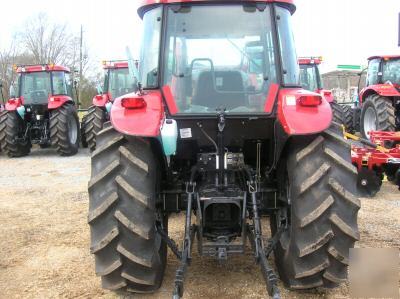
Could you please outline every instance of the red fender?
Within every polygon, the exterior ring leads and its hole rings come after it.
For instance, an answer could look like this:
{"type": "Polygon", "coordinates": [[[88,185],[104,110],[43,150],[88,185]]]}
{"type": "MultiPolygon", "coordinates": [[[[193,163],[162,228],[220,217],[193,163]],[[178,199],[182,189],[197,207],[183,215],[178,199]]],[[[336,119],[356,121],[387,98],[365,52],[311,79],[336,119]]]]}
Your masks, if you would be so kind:
{"type": "Polygon", "coordinates": [[[146,91],[142,96],[135,93],[128,94],[115,99],[110,112],[111,123],[116,130],[127,135],[149,137],[156,137],[160,135],[160,128],[164,118],[164,109],[161,92],[158,89],[153,91],[146,91]],[[137,109],[130,109],[122,107],[122,100],[129,98],[140,98],[144,100],[146,104],[145,107],[137,109]]]}
{"type": "Polygon", "coordinates": [[[95,96],[92,101],[94,106],[101,107],[105,107],[108,102],[109,102],[111,98],[109,93],[105,93],[107,94],[100,94],[95,96]]]}
{"type": "Polygon", "coordinates": [[[5,110],[10,111],[16,111],[18,107],[22,106],[23,104],[23,97],[19,97],[21,98],[12,98],[7,101],[5,105],[5,110]]]}
{"type": "Polygon", "coordinates": [[[379,84],[375,85],[372,85],[365,88],[360,92],[360,102],[363,103],[366,99],[366,98],[372,94],[377,94],[381,96],[388,97],[399,97],[400,93],[393,85],[389,84],[379,84]]]}
{"type": "Polygon", "coordinates": [[[60,96],[50,96],[48,100],[48,108],[49,110],[56,109],[62,106],[66,103],[69,102],[73,102],[71,97],[63,95],[58,95],[60,96]]]}
{"type": "Polygon", "coordinates": [[[292,89],[281,89],[278,98],[278,119],[282,125],[285,131],[289,135],[307,135],[321,132],[327,129],[330,125],[332,121],[332,111],[330,105],[325,98],[318,94],[298,88],[292,89]],[[304,96],[316,96],[321,99],[321,103],[316,106],[302,106],[300,103],[300,99],[304,96]]]}
{"type": "Polygon", "coordinates": [[[334,98],[333,94],[331,90],[320,89],[315,92],[321,94],[322,98],[323,96],[327,102],[330,103],[334,102],[334,98]]]}

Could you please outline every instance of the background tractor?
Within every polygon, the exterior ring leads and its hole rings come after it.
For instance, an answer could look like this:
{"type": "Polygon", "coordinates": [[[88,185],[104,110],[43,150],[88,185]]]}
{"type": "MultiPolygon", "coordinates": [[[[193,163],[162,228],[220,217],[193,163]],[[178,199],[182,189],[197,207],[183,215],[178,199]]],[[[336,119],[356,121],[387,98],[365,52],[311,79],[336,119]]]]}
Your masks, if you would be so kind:
{"type": "Polygon", "coordinates": [[[47,64],[43,65],[27,65],[15,67],[17,74],[18,72],[17,88],[10,87],[10,97],[5,106],[5,112],[2,113],[0,119],[0,143],[2,150],[10,157],[20,157],[29,154],[32,144],[39,144],[43,149],[52,145],[56,148],[58,153],[63,156],[69,156],[77,153],[79,145],[79,121],[74,101],[72,97],[72,93],[73,85],[69,77],[70,72],[68,68],[52,64],[47,64]]]}
{"type": "Polygon", "coordinates": [[[374,56],[369,58],[369,62],[366,87],[360,92],[359,99],[361,104],[361,108],[360,131],[364,138],[370,138],[369,132],[374,131],[400,131],[400,55],[394,55],[392,56],[374,56]]]}
{"type": "Polygon", "coordinates": [[[319,287],[333,287],[346,280],[349,250],[359,238],[357,215],[360,205],[357,195],[357,169],[351,164],[350,146],[343,137],[342,128],[332,120],[332,110],[326,98],[316,93],[302,89],[299,83],[299,67],[294,45],[291,20],[295,7],[291,0],[236,1],[144,0],[138,11],[143,23],[138,91],[115,99],[110,111],[110,120],[96,136],[96,147],[91,160],[92,170],[88,190],[90,199],[88,220],[91,234],[91,251],[95,257],[95,270],[106,289],[144,293],[155,292],[162,284],[166,263],[168,246],[178,258],[179,264],[175,277],[173,298],[183,297],[185,276],[191,260],[194,238],[200,256],[212,257],[222,263],[228,262],[233,255],[246,253],[248,241],[264,276],[268,293],[278,299],[277,277],[267,259],[273,251],[280,277],[289,289],[309,289],[319,287]],[[179,248],[168,235],[168,215],[185,210],[184,240],[179,248]],[[272,235],[268,243],[261,227],[265,217],[269,217],[272,235]],[[249,71],[249,60],[257,66],[249,71]],[[249,55],[249,51],[257,51],[257,56],[249,55]]]}
{"type": "Polygon", "coordinates": [[[90,151],[94,151],[96,147],[96,134],[103,128],[103,124],[107,121],[109,121],[109,113],[114,99],[120,96],[134,91],[137,89],[132,75],[129,71],[128,61],[103,61],[103,68],[105,72],[103,87],[98,86],[98,94],[93,99],[93,105],[88,109],[88,113],[83,117],[81,126],[82,142],[84,147],[89,147],[90,151]]]}
{"type": "Polygon", "coordinates": [[[346,105],[342,105],[338,104],[334,98],[332,91],[324,89],[323,86],[321,75],[319,70],[319,66],[323,61],[321,57],[303,57],[299,58],[300,72],[300,83],[303,88],[307,90],[313,91],[319,94],[324,97],[327,102],[330,103],[333,113],[333,120],[338,123],[344,124],[346,128],[352,126],[351,107],[346,105]]]}

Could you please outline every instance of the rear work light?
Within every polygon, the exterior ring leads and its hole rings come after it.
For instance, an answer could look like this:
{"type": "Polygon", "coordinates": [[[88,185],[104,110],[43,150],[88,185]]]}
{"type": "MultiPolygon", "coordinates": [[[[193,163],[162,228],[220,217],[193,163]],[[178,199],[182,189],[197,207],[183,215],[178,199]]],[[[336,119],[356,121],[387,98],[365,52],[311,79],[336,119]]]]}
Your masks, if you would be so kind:
{"type": "Polygon", "coordinates": [[[322,101],[322,97],[318,95],[308,95],[304,96],[301,96],[299,99],[299,104],[302,106],[313,107],[321,105],[322,101]]]}
{"type": "Polygon", "coordinates": [[[121,103],[122,107],[126,108],[127,109],[141,109],[146,107],[147,106],[146,102],[143,98],[139,97],[124,97],[126,98],[122,98],[121,103]]]}

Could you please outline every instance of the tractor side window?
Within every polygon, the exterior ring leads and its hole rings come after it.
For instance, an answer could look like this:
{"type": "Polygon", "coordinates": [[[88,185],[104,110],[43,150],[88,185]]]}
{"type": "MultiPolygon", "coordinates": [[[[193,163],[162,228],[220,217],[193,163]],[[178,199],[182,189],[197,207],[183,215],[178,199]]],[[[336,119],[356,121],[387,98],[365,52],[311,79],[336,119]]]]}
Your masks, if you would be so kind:
{"type": "Polygon", "coordinates": [[[146,13],[143,18],[143,37],[141,45],[141,53],[139,73],[139,80],[144,88],[154,88],[158,86],[158,81],[159,73],[158,68],[159,60],[160,38],[161,29],[162,11],[162,7],[158,7],[146,13]]]}
{"type": "Polygon", "coordinates": [[[65,73],[63,72],[54,72],[52,73],[53,85],[53,94],[56,95],[68,95],[68,91],[66,82],[65,73]]]}
{"type": "Polygon", "coordinates": [[[391,59],[393,60],[388,60],[384,62],[383,67],[383,75],[382,80],[384,83],[389,82],[393,84],[400,84],[400,59],[391,59]]]}
{"type": "Polygon", "coordinates": [[[378,76],[379,68],[380,64],[380,60],[378,59],[374,59],[369,62],[368,72],[367,79],[367,86],[372,85],[378,84],[379,79],[378,76]]]}
{"type": "Polygon", "coordinates": [[[301,66],[300,67],[300,83],[301,87],[307,90],[313,91],[314,92],[319,89],[317,75],[315,67],[312,65],[303,65],[301,66]]]}
{"type": "Polygon", "coordinates": [[[283,77],[285,85],[292,85],[299,86],[299,69],[295,46],[294,37],[292,29],[291,14],[287,9],[277,6],[276,8],[277,16],[278,34],[280,46],[282,57],[283,77]]]}

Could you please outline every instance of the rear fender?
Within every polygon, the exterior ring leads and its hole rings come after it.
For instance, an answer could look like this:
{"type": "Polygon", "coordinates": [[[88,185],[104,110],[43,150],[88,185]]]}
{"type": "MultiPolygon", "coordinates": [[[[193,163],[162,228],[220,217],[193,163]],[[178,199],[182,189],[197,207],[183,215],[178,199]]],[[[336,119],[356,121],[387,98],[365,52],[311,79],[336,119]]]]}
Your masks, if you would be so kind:
{"type": "Polygon", "coordinates": [[[109,94],[107,93],[105,94],[100,94],[95,96],[92,101],[94,106],[101,107],[105,107],[108,102],[110,102],[110,98],[111,98],[109,94]]]}
{"type": "Polygon", "coordinates": [[[142,95],[139,96],[144,99],[146,103],[146,107],[138,109],[127,109],[121,106],[121,102],[124,97],[133,97],[137,95],[135,93],[129,94],[115,99],[111,109],[110,118],[111,118],[111,122],[114,128],[121,133],[132,136],[153,137],[158,137],[160,134],[160,128],[164,118],[164,109],[161,92],[158,89],[153,91],[147,91],[142,95]]]}
{"type": "Polygon", "coordinates": [[[5,105],[5,110],[10,111],[16,111],[19,107],[23,105],[23,97],[19,97],[21,98],[12,98],[7,101],[5,105]]]}
{"type": "Polygon", "coordinates": [[[332,111],[330,105],[324,97],[323,97],[320,105],[312,107],[300,106],[300,97],[307,95],[321,95],[298,88],[293,88],[291,89],[281,89],[278,98],[278,119],[284,130],[289,136],[296,135],[307,135],[319,133],[327,129],[330,125],[332,121],[332,111]]]}
{"type": "Polygon", "coordinates": [[[72,97],[61,95],[59,96],[50,96],[48,102],[48,109],[51,110],[57,109],[62,106],[66,103],[68,102],[73,103],[72,97]]]}
{"type": "Polygon", "coordinates": [[[320,94],[321,94],[322,97],[326,99],[325,100],[329,103],[330,103],[334,102],[334,98],[333,94],[331,90],[330,90],[321,89],[316,92],[320,94]]]}
{"type": "Polygon", "coordinates": [[[373,94],[377,94],[384,97],[398,97],[400,96],[400,92],[391,84],[380,84],[376,85],[372,85],[365,88],[361,91],[360,96],[360,100],[363,104],[367,98],[368,97],[373,94]]]}

